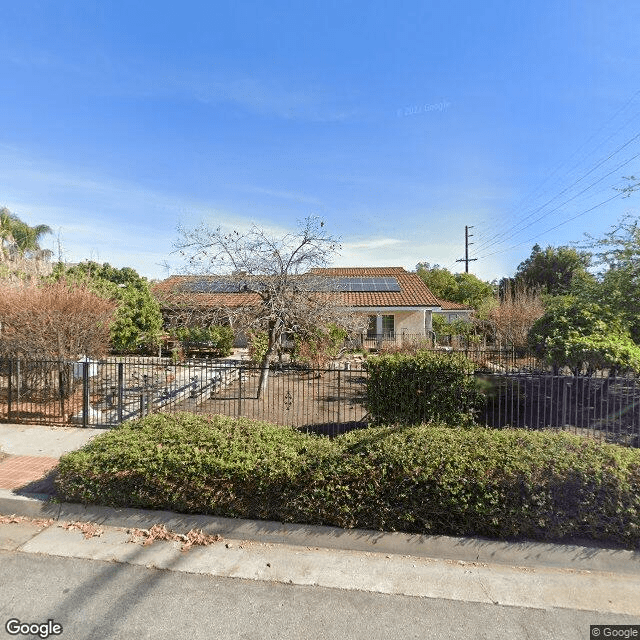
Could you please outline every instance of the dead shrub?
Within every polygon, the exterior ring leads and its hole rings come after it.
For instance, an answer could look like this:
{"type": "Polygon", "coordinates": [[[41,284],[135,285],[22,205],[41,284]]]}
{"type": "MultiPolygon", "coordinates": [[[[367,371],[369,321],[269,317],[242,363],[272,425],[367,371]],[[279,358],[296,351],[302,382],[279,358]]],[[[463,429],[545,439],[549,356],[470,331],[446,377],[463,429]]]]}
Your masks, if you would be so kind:
{"type": "Polygon", "coordinates": [[[527,344],[527,336],[532,326],[544,313],[544,307],[540,290],[518,286],[512,289],[509,285],[505,290],[503,295],[496,306],[488,311],[488,321],[494,333],[497,343],[504,346],[512,346],[516,348],[525,348],[527,344]]]}
{"type": "Polygon", "coordinates": [[[109,343],[109,329],[116,303],[100,297],[84,286],[59,282],[45,285],[1,283],[0,288],[0,357],[65,361],[76,360],[82,356],[100,357],[106,354],[109,343]]]}

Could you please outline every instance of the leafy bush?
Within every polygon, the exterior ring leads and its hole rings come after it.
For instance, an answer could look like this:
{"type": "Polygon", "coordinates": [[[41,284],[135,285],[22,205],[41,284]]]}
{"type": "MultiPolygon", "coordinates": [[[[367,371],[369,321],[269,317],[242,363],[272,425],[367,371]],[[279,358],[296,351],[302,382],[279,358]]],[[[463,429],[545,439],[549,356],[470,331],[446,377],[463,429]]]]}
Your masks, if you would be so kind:
{"type": "Polygon", "coordinates": [[[640,372],[640,348],[632,340],[629,334],[618,319],[597,304],[580,302],[569,299],[556,302],[532,327],[528,337],[529,346],[537,356],[543,357],[555,367],[567,366],[578,373],[586,365],[590,372],[607,368],[626,371],[640,372]]]}
{"type": "Polygon", "coordinates": [[[348,334],[347,330],[334,324],[330,324],[326,329],[317,328],[315,331],[304,334],[296,334],[294,339],[295,345],[293,356],[297,361],[321,367],[325,365],[330,359],[335,358],[339,355],[343,347],[348,334]]]}
{"type": "Polygon", "coordinates": [[[447,340],[443,339],[457,337],[464,339],[465,344],[476,344],[482,341],[482,336],[478,334],[478,323],[476,319],[468,319],[458,318],[451,321],[447,321],[443,314],[434,313],[432,317],[432,329],[439,344],[447,344],[447,340]]]}
{"type": "Polygon", "coordinates": [[[250,334],[248,340],[248,354],[252,362],[259,363],[263,361],[268,349],[269,343],[268,335],[266,331],[262,331],[256,333],[250,334]]]}
{"type": "Polygon", "coordinates": [[[367,407],[372,421],[377,424],[395,422],[405,424],[414,424],[431,421],[442,421],[455,426],[472,424],[474,415],[481,405],[482,398],[473,376],[474,364],[462,355],[451,353],[444,354],[421,350],[414,355],[398,354],[375,356],[367,359],[367,407]]]}
{"type": "Polygon", "coordinates": [[[60,460],[57,486],[61,499],[112,506],[166,509],[182,512],[439,535],[474,535],[506,539],[523,538],[558,541],[574,537],[621,543],[629,547],[640,547],[640,452],[564,433],[494,430],[482,428],[452,429],[437,424],[407,427],[378,427],[350,432],[332,440],[261,422],[217,416],[177,415],[155,415],[114,429],[60,460]]]}
{"type": "Polygon", "coordinates": [[[452,329],[449,323],[443,314],[435,313],[432,316],[432,328],[437,337],[444,335],[449,335],[452,333],[452,329]]]}
{"type": "Polygon", "coordinates": [[[182,342],[184,347],[195,346],[205,346],[209,349],[214,351],[221,357],[227,356],[232,353],[234,338],[233,330],[229,326],[217,325],[207,327],[179,327],[174,332],[175,337],[182,342]]]}

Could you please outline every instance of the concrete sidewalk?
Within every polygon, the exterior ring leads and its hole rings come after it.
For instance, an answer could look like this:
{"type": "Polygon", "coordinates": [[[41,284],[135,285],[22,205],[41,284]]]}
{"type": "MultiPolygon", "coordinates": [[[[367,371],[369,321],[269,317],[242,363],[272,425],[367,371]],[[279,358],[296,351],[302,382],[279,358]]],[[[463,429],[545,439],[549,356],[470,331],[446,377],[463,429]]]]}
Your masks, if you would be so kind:
{"type": "MultiPolygon", "coordinates": [[[[182,521],[183,527],[201,523],[209,533],[215,530],[217,535],[205,545],[182,550],[182,541],[159,540],[147,545],[139,527],[146,522],[176,522],[180,515],[148,512],[118,514],[124,526],[85,524],[78,516],[101,515],[104,521],[114,521],[107,513],[69,511],[67,505],[60,505],[65,520],[30,520],[14,522],[0,518],[0,553],[12,552],[121,563],[170,571],[293,585],[301,585],[536,609],[563,609],[633,616],[640,624],[640,575],[639,571],[619,572],[553,568],[529,562],[524,566],[475,561],[454,560],[432,554],[421,555],[426,550],[414,545],[408,550],[417,553],[398,553],[397,543],[404,538],[368,532],[353,532],[337,546],[329,528],[305,528],[304,537],[289,540],[295,544],[268,542],[269,537],[283,538],[282,524],[240,521],[224,536],[225,522],[220,519],[182,521]],[[379,550],[359,551],[350,548],[364,543],[379,550]],[[248,540],[237,536],[245,530],[253,534],[248,540]],[[358,535],[366,538],[358,542],[358,535]],[[333,548],[325,547],[333,541],[333,548]]],[[[455,549],[455,539],[450,539],[449,550],[455,549]]]]}
{"type": "Polygon", "coordinates": [[[96,436],[107,431],[106,429],[65,426],[32,425],[20,424],[0,424],[0,450],[10,455],[23,456],[43,456],[59,458],[66,453],[80,448],[96,436]]]}
{"type": "MultiPolygon", "coordinates": [[[[528,542],[505,542],[481,539],[387,533],[329,527],[222,518],[135,509],[116,509],[55,502],[45,493],[35,491],[41,481],[35,478],[20,487],[0,488],[0,514],[53,520],[43,525],[26,522],[0,524],[0,547],[8,550],[145,564],[174,570],[297,584],[312,584],[420,596],[449,598],[523,606],[562,607],[640,615],[640,552],[587,545],[528,542]],[[182,535],[194,529],[221,536],[224,542],[182,553],[178,543],[162,542],[133,551],[126,529],[149,529],[157,524],[182,535]],[[105,529],[102,537],[85,540],[79,531],[58,528],[60,522],[94,523],[105,529]]],[[[63,453],[79,447],[104,430],[63,427],[0,425],[0,448],[11,456],[0,463],[0,470],[19,458],[33,458],[32,468],[35,475],[63,453]],[[43,461],[39,471],[35,462],[43,461]]]]}
{"type": "Polygon", "coordinates": [[[24,494],[52,495],[55,491],[52,478],[47,475],[57,464],[59,458],[66,453],[80,448],[97,435],[104,433],[104,429],[81,428],[69,426],[58,426],[6,424],[0,424],[0,489],[20,490],[24,494]],[[3,458],[3,453],[8,455],[3,458]]]}

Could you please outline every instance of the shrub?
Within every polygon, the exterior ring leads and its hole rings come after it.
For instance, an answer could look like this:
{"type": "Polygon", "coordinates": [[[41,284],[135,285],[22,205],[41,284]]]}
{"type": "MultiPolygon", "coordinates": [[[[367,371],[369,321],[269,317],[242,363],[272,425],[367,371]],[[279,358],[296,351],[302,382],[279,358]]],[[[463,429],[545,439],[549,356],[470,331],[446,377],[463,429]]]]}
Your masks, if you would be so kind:
{"type": "Polygon", "coordinates": [[[378,351],[378,355],[389,355],[400,354],[415,355],[419,352],[432,349],[432,342],[430,338],[408,338],[407,336],[403,336],[401,341],[384,341],[378,351]]]}
{"type": "Polygon", "coordinates": [[[268,349],[269,343],[268,335],[266,331],[262,331],[256,333],[250,334],[248,338],[248,354],[252,362],[259,363],[263,361],[268,349]]]}
{"type": "Polygon", "coordinates": [[[317,367],[325,366],[328,361],[339,356],[348,334],[347,330],[334,324],[330,324],[326,329],[317,329],[304,335],[296,334],[294,339],[295,345],[293,356],[297,361],[313,365],[317,367]]]}
{"type": "Polygon", "coordinates": [[[153,416],[114,429],[61,459],[56,483],[61,499],[112,506],[166,509],[182,512],[439,535],[474,535],[506,539],[523,538],[559,541],[574,537],[613,542],[640,548],[640,452],[564,433],[494,430],[479,427],[457,430],[435,424],[403,428],[379,427],[356,431],[331,439],[251,420],[178,414],[153,416]]]}
{"type": "Polygon", "coordinates": [[[16,357],[62,361],[75,360],[82,356],[100,357],[105,355],[109,342],[109,330],[113,320],[115,304],[98,296],[86,286],[58,282],[38,285],[29,283],[19,284],[1,283],[0,288],[0,322],[3,337],[0,341],[0,355],[4,357],[16,357]]]}
{"type": "Polygon", "coordinates": [[[233,349],[234,336],[233,331],[230,326],[217,325],[207,327],[179,327],[174,332],[175,337],[183,343],[183,347],[202,345],[215,352],[220,356],[224,357],[230,355],[233,349]]]}
{"type": "Polygon", "coordinates": [[[405,424],[413,424],[436,420],[457,426],[473,424],[475,412],[479,409],[482,399],[473,376],[474,364],[461,354],[421,351],[414,355],[398,354],[375,356],[367,360],[367,406],[372,422],[376,424],[395,422],[405,424]]]}
{"type": "Polygon", "coordinates": [[[590,372],[608,368],[626,371],[640,372],[640,348],[632,340],[628,332],[618,319],[596,304],[565,300],[555,303],[533,326],[528,337],[529,346],[536,355],[543,357],[556,368],[566,366],[578,373],[586,365],[590,372]]]}
{"type": "Polygon", "coordinates": [[[459,318],[448,322],[445,317],[441,314],[434,313],[432,319],[432,328],[438,343],[444,345],[452,342],[454,337],[459,341],[467,345],[480,343],[483,338],[477,333],[479,327],[476,318],[465,319],[459,318]]]}
{"type": "Polygon", "coordinates": [[[127,267],[120,269],[113,267],[107,263],[101,265],[94,262],[88,261],[69,267],[61,263],[56,264],[50,280],[83,284],[102,297],[113,301],[116,305],[113,321],[110,328],[111,345],[114,350],[128,352],[156,346],[160,343],[162,324],[162,316],[158,302],[152,295],[147,279],[139,275],[134,269],[127,267]]]}
{"type": "Polygon", "coordinates": [[[528,333],[533,325],[544,313],[544,307],[540,291],[535,289],[528,289],[521,286],[512,287],[507,285],[501,299],[498,304],[488,310],[487,319],[494,333],[497,344],[505,346],[509,345],[516,348],[526,346],[528,333]]]}

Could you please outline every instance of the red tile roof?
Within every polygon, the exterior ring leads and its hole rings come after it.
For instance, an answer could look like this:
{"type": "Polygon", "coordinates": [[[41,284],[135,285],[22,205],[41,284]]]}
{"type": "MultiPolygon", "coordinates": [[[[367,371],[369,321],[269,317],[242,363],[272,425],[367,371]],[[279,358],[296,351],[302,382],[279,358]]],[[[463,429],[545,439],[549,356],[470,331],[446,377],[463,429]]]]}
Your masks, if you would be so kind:
{"type": "Polygon", "coordinates": [[[444,299],[439,299],[441,307],[443,311],[454,311],[461,310],[471,311],[471,308],[467,305],[455,302],[443,300],[444,299]]]}
{"type": "MultiPolygon", "coordinates": [[[[160,302],[161,306],[170,306],[175,303],[188,299],[194,306],[208,308],[233,308],[255,304],[259,304],[261,298],[255,293],[231,293],[227,292],[205,293],[195,293],[184,288],[191,283],[206,280],[207,276],[192,276],[174,275],[156,284],[153,288],[153,294],[160,302]]],[[[209,276],[213,280],[220,280],[220,277],[209,276]]]]}
{"type": "MultiPolygon", "coordinates": [[[[441,307],[444,301],[439,300],[416,273],[409,272],[401,267],[348,267],[344,268],[311,269],[310,273],[330,277],[396,277],[401,290],[397,292],[391,291],[363,291],[341,292],[340,297],[346,306],[355,307],[441,307]]],[[[154,286],[154,293],[161,301],[174,294],[192,297],[198,307],[206,307],[233,308],[253,303],[258,304],[260,299],[256,293],[191,293],[183,289],[186,284],[207,279],[207,276],[172,276],[154,286]]],[[[208,276],[213,280],[217,276],[208,276]]]]}
{"type": "Polygon", "coordinates": [[[365,267],[359,268],[343,268],[311,269],[312,273],[324,276],[335,277],[392,277],[396,278],[400,287],[401,292],[386,291],[354,292],[343,292],[341,296],[346,306],[357,307],[440,307],[440,302],[418,275],[407,271],[401,267],[365,267]]]}

